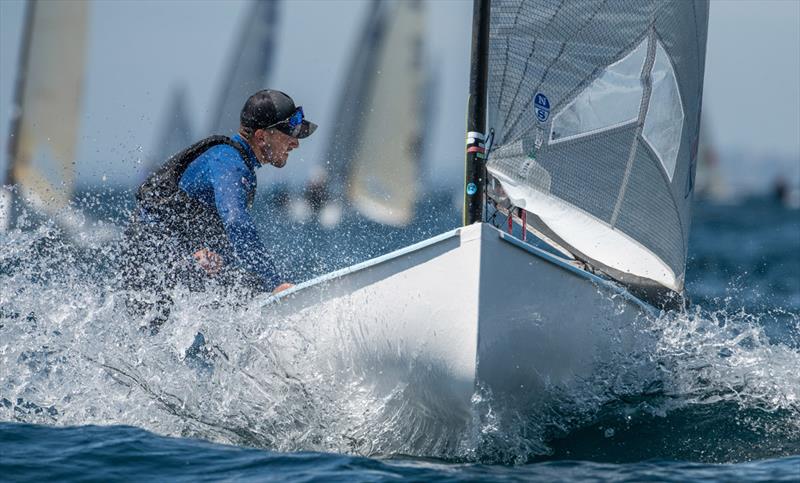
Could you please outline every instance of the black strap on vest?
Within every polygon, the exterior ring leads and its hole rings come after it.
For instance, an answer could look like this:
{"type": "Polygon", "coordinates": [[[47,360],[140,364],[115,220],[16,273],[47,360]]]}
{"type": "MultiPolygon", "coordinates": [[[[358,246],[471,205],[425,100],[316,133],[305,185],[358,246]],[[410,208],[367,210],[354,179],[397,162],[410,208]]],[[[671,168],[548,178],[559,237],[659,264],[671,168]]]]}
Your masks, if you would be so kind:
{"type": "MultiPolygon", "coordinates": [[[[192,161],[214,146],[222,144],[226,144],[235,148],[244,160],[248,160],[248,153],[241,145],[226,136],[214,135],[197,142],[169,158],[162,167],[148,177],[144,183],[139,187],[137,194],[137,200],[142,207],[149,211],[157,211],[160,206],[171,204],[180,191],[179,184],[181,177],[192,161]]],[[[248,206],[252,206],[253,199],[255,190],[248,190],[248,206]]]]}

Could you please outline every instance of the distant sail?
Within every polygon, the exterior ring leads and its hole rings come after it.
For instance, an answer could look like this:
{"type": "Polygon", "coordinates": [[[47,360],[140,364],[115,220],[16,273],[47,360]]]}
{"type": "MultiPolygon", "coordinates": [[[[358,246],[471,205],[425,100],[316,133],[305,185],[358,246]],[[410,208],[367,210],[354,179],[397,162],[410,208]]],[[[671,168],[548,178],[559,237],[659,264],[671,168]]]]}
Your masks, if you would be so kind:
{"type": "Polygon", "coordinates": [[[182,86],[172,90],[160,133],[159,140],[156,145],[157,149],[156,153],[154,157],[154,162],[160,164],[169,157],[185,148],[195,140],[188,109],[186,94],[186,89],[182,86]]]}
{"type": "Polygon", "coordinates": [[[729,200],[732,194],[728,185],[724,178],[719,162],[719,158],[704,117],[704,122],[701,122],[697,159],[696,176],[694,198],[716,202],[723,202],[729,200]]]}
{"type": "Polygon", "coordinates": [[[141,183],[172,155],[180,151],[196,140],[189,113],[185,85],[171,89],[165,111],[159,124],[159,137],[155,144],[155,148],[148,158],[146,165],[139,174],[141,183]]]}
{"type": "Polygon", "coordinates": [[[494,0],[491,5],[489,65],[489,129],[494,131],[494,145],[487,164],[488,171],[501,185],[511,204],[535,215],[526,218],[575,254],[618,280],[679,291],[683,288],[704,74],[708,9],[708,1],[661,0],[648,2],[576,0],[494,0]]]}
{"type": "Polygon", "coordinates": [[[15,118],[12,122],[9,163],[5,183],[17,185],[20,195],[37,209],[49,215],[54,215],[68,206],[75,182],[75,154],[80,117],[81,88],[84,74],[85,50],[89,2],[48,2],[32,0],[27,4],[26,19],[16,91],[15,118]]]}
{"type": "Polygon", "coordinates": [[[240,112],[247,98],[256,91],[267,87],[267,78],[274,62],[277,31],[280,13],[280,0],[253,1],[247,13],[240,37],[231,56],[228,74],[223,83],[211,121],[211,133],[228,135],[233,133],[238,129],[240,112]]]}
{"type": "Polygon", "coordinates": [[[362,215],[377,222],[394,226],[405,226],[412,220],[418,191],[421,138],[421,118],[424,84],[422,51],[425,20],[424,6],[418,1],[376,1],[372,5],[348,71],[351,75],[345,86],[338,110],[339,115],[326,158],[328,164],[332,199],[346,198],[362,215]]]}

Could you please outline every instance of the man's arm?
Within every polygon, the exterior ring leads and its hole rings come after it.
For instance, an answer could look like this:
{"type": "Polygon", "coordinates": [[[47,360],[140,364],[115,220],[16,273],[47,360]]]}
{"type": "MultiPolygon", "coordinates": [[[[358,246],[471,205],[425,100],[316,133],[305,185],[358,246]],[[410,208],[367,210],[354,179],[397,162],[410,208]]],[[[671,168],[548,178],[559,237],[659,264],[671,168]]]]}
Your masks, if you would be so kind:
{"type": "Polygon", "coordinates": [[[243,181],[248,173],[237,157],[221,156],[217,163],[212,163],[210,178],[214,191],[216,207],[241,268],[257,275],[261,280],[264,290],[271,291],[279,286],[281,282],[276,273],[274,265],[258,235],[256,228],[246,206],[247,194],[247,188],[243,181]]]}

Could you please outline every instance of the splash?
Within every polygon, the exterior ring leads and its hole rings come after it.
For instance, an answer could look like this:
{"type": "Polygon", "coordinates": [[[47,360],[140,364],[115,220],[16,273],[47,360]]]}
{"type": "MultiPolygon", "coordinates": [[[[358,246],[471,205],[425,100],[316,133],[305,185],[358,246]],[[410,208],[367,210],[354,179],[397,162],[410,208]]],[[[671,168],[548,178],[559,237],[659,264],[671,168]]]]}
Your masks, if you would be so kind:
{"type": "MultiPolygon", "coordinates": [[[[186,436],[280,451],[314,450],[367,455],[407,454],[465,461],[521,463],[536,458],[574,458],[581,455],[601,459],[684,457],[697,460],[736,461],[762,456],[779,456],[800,452],[800,351],[796,342],[800,318],[790,312],[781,313],[786,336],[777,340],[766,332],[766,319],[774,318],[774,310],[755,314],[730,306],[711,311],[698,306],[687,311],[664,313],[647,322],[656,342],[654,350],[622,355],[573,388],[551,387],[547,406],[530,413],[509,407],[486,387],[476,389],[467,418],[450,414],[447,408],[419,404],[418,381],[403,378],[412,371],[398,370],[395,385],[380,388],[353,367],[361,352],[334,354],[321,348],[318,337],[358,340],[352,320],[288,320],[265,316],[262,299],[246,303],[229,292],[211,290],[199,293],[176,287],[170,294],[175,304],[169,321],[156,336],[140,329],[148,321],[128,314],[113,266],[125,252],[113,244],[97,243],[76,247],[56,225],[45,223],[27,230],[10,232],[0,240],[0,420],[59,425],[126,424],[173,436],[186,436]],[[658,442],[681,434],[690,434],[678,450],[658,442]],[[708,450],[732,440],[735,446],[712,454],[708,450]],[[728,424],[725,432],[708,431],[723,418],[728,424]],[[319,332],[321,325],[334,328],[327,335],[319,332]],[[660,428],[656,437],[646,431],[652,427],[660,428]]],[[[430,367],[426,377],[436,378],[436,367],[430,367]]],[[[412,355],[401,364],[418,364],[412,355]]]]}

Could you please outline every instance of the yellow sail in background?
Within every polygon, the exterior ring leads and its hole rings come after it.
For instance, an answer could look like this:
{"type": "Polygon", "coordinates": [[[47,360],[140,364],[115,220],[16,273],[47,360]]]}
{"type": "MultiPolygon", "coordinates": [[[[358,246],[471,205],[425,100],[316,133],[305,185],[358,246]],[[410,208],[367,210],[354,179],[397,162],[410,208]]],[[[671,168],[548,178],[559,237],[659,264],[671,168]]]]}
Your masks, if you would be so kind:
{"type": "MultiPolygon", "coordinates": [[[[19,77],[16,89],[16,111],[11,133],[10,154],[6,183],[16,185],[19,195],[33,207],[48,216],[54,216],[68,205],[75,184],[75,153],[79,126],[81,89],[84,73],[86,36],[88,21],[88,2],[67,0],[57,1],[31,0],[28,5],[25,30],[21,52],[19,77]]],[[[6,200],[3,204],[9,212],[10,202],[6,200]]]]}
{"type": "Polygon", "coordinates": [[[418,189],[420,145],[421,101],[423,84],[422,67],[422,44],[425,20],[423,5],[419,2],[396,2],[389,18],[384,47],[375,66],[373,86],[363,114],[361,143],[352,163],[349,197],[354,206],[365,216],[375,221],[394,226],[406,226],[413,218],[418,189]]]}

